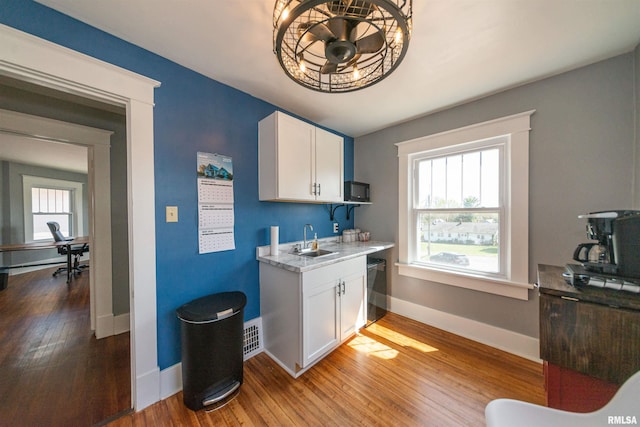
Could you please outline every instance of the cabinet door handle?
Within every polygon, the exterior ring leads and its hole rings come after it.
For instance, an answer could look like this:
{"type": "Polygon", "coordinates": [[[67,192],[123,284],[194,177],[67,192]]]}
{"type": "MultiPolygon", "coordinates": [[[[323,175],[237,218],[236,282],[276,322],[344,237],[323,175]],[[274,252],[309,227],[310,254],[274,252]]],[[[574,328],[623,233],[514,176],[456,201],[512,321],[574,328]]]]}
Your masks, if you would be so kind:
{"type": "Polygon", "coordinates": [[[317,185],[318,189],[318,191],[317,195],[321,195],[321,185],[319,182],[317,185]]]}
{"type": "Polygon", "coordinates": [[[344,295],[346,291],[345,284],[344,280],[342,283],[342,295],[344,295]]]}
{"type": "Polygon", "coordinates": [[[312,189],[312,194],[314,195],[318,194],[316,192],[316,185],[318,184],[314,183],[313,182],[312,189]]]}

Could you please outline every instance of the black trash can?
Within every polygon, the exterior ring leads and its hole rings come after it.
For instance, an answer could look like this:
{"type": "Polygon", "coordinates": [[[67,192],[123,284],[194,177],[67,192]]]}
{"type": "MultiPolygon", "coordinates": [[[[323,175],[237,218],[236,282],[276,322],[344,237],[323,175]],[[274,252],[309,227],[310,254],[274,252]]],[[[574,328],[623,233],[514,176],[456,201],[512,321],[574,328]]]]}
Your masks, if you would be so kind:
{"type": "Polygon", "coordinates": [[[236,397],[243,381],[243,368],[244,308],[246,304],[246,295],[241,292],[223,292],[196,299],[177,309],[177,315],[181,322],[183,400],[185,405],[192,410],[207,409],[217,409],[236,397]]]}

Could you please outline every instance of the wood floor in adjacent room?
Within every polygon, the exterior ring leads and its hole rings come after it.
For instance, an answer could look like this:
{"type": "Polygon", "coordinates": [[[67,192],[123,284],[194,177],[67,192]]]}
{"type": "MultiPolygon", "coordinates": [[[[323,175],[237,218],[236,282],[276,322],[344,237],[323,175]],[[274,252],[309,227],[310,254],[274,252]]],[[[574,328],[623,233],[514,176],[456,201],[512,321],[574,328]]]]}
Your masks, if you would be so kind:
{"type": "Polygon", "coordinates": [[[0,426],[71,426],[78,427],[94,425],[130,407],[130,376],[129,333],[96,340],[90,329],[89,292],[89,274],[86,272],[74,278],[68,290],[65,273],[52,278],[53,268],[39,271],[10,276],[7,289],[0,291],[0,426]]]}
{"type": "Polygon", "coordinates": [[[493,399],[505,396],[544,405],[542,365],[442,331],[394,314],[389,314],[337,349],[295,381],[263,352],[247,361],[244,366],[244,381],[239,396],[224,407],[212,412],[192,411],[183,405],[181,392],[136,413],[125,416],[111,423],[108,427],[153,426],[324,426],[484,426],[484,406],[493,399]]]}

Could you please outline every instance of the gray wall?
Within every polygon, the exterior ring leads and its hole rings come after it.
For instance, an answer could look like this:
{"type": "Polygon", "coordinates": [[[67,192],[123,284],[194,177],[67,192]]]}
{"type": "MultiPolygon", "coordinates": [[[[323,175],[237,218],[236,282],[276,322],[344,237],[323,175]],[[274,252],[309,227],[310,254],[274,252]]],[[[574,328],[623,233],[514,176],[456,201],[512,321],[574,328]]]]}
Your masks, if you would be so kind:
{"type": "Polygon", "coordinates": [[[635,121],[635,127],[636,149],[635,156],[634,179],[634,209],[640,209],[640,43],[635,50],[635,62],[634,66],[635,82],[635,110],[636,114],[635,121]]]}
{"type": "MultiPolygon", "coordinates": [[[[77,231],[75,235],[86,235],[88,231],[87,175],[84,174],[5,161],[0,161],[5,172],[5,177],[0,184],[3,188],[1,201],[5,212],[0,223],[4,240],[8,243],[20,243],[25,242],[24,205],[24,198],[22,180],[23,175],[33,176],[83,183],[83,204],[81,213],[83,220],[83,230],[77,231]]],[[[59,257],[56,250],[52,250],[7,252],[3,260],[3,265],[17,265],[59,257]]]]}
{"type": "Polygon", "coordinates": [[[117,315],[129,312],[128,252],[127,175],[126,120],[123,110],[46,89],[36,88],[25,83],[3,79],[0,83],[0,108],[113,131],[111,139],[111,202],[113,282],[113,314],[117,315]]]}
{"type": "MultiPolygon", "coordinates": [[[[537,264],[563,265],[570,261],[575,245],[586,240],[583,220],[576,218],[579,214],[599,210],[632,208],[635,145],[634,80],[638,78],[633,66],[638,60],[630,53],[559,75],[499,93],[370,134],[356,139],[354,179],[371,183],[373,204],[357,209],[356,224],[359,228],[373,231],[376,239],[398,241],[398,163],[395,143],[529,110],[534,110],[530,140],[529,246],[530,282],[535,283],[537,264]]],[[[394,297],[533,337],[538,337],[538,299],[535,291],[529,291],[529,300],[525,301],[399,276],[394,267],[390,294],[394,297]]]]}

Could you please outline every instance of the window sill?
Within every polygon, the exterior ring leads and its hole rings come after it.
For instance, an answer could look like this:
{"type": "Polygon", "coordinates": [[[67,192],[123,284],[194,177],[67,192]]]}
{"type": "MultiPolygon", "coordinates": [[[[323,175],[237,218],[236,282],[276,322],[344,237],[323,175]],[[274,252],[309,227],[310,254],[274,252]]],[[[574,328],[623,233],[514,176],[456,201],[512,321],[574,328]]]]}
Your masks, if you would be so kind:
{"type": "Polygon", "coordinates": [[[400,275],[464,288],[493,294],[523,300],[528,300],[528,290],[533,289],[533,285],[528,283],[520,283],[475,275],[471,274],[457,273],[410,264],[396,263],[400,275]]]}

